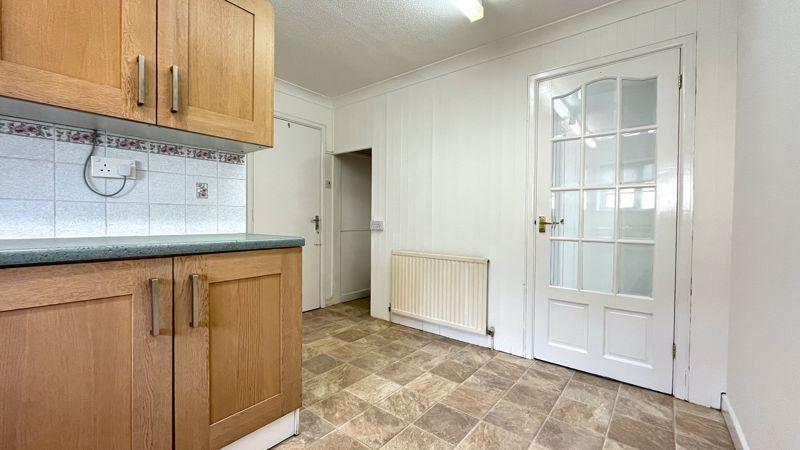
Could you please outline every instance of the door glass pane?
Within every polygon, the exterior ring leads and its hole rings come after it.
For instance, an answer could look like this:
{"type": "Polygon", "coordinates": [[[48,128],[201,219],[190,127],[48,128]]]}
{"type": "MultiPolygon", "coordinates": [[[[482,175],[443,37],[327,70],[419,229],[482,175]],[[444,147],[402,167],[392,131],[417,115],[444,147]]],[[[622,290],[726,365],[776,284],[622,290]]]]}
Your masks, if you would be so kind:
{"type": "Polygon", "coordinates": [[[588,186],[598,186],[613,185],[615,180],[615,164],[616,142],[616,136],[602,136],[604,137],[588,138],[585,141],[585,180],[584,184],[588,186]]]}
{"type": "Polygon", "coordinates": [[[656,78],[645,80],[622,80],[622,128],[627,128],[652,125],[656,125],[657,86],[657,82],[656,78]]]}
{"type": "Polygon", "coordinates": [[[553,99],[553,128],[552,133],[553,137],[567,137],[580,135],[582,131],[581,126],[581,92],[579,88],[577,91],[565,96],[553,99]]]}
{"type": "Polygon", "coordinates": [[[613,262],[614,244],[610,243],[595,243],[585,242],[583,245],[583,282],[582,289],[591,291],[612,293],[613,281],[613,262]]]}
{"type": "Polygon", "coordinates": [[[557,191],[552,193],[551,217],[552,221],[564,220],[564,224],[555,224],[551,226],[551,235],[558,237],[578,237],[579,227],[579,220],[580,196],[579,191],[557,191]]]}
{"type": "Polygon", "coordinates": [[[612,188],[602,190],[590,190],[584,191],[584,232],[583,234],[585,238],[600,238],[609,239],[613,238],[615,201],[615,192],[612,188]]]}
{"type": "Polygon", "coordinates": [[[587,132],[592,133],[617,129],[617,83],[616,79],[606,79],[593,82],[586,85],[586,122],[587,132]]]}
{"type": "Polygon", "coordinates": [[[551,241],[551,263],[550,282],[552,286],[564,287],[566,288],[577,289],[577,272],[578,250],[578,243],[570,241],[551,241]]]}
{"type": "Polygon", "coordinates": [[[552,172],[552,186],[556,187],[577,186],[580,182],[580,140],[569,140],[567,141],[561,141],[553,143],[552,172]]]}
{"type": "Polygon", "coordinates": [[[620,153],[621,164],[620,183],[633,183],[655,181],[656,143],[656,130],[642,131],[644,132],[626,133],[622,133],[620,153]]]}
{"type": "Polygon", "coordinates": [[[619,294],[643,296],[648,297],[652,297],[653,271],[653,245],[629,244],[619,244],[619,255],[618,274],[619,294]]]}
{"type": "Polygon", "coordinates": [[[654,239],[655,220],[656,192],[656,187],[649,187],[647,188],[628,188],[620,189],[619,200],[619,238],[624,239],[654,239]]]}

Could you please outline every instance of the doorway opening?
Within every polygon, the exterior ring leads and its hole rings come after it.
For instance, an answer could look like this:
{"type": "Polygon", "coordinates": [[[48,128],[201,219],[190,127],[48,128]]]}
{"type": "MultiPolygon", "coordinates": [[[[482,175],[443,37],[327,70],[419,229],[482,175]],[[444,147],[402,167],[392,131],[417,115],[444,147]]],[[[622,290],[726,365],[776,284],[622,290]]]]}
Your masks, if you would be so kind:
{"type": "Polygon", "coordinates": [[[369,309],[369,303],[371,279],[371,234],[370,230],[372,178],[372,151],[368,149],[335,155],[333,162],[333,208],[334,212],[333,223],[333,295],[326,305],[348,302],[352,305],[369,309]]]}

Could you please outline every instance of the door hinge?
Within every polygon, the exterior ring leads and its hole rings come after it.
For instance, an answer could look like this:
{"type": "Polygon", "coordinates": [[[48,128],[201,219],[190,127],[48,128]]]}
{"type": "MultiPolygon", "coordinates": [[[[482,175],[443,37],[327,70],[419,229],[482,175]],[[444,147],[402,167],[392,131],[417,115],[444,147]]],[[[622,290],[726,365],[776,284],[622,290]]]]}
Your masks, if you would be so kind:
{"type": "Polygon", "coordinates": [[[391,312],[392,308],[391,309],[391,304],[389,304],[388,307],[388,311],[391,312]]]}
{"type": "Polygon", "coordinates": [[[676,357],[677,348],[675,343],[673,343],[672,346],[672,358],[675,359],[676,357]]]}
{"type": "Polygon", "coordinates": [[[678,88],[679,90],[682,89],[683,85],[683,76],[684,75],[680,74],[678,76],[678,88]]]}

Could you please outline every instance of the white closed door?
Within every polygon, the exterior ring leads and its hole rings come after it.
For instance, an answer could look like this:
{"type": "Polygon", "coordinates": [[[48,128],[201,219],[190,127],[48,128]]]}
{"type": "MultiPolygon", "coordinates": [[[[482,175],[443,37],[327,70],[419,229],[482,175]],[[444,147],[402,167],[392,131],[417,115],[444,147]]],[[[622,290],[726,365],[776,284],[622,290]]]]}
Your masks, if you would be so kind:
{"type": "Polygon", "coordinates": [[[534,357],[655,390],[672,393],[675,275],[680,52],[674,49],[537,82],[535,86],[536,138],[536,216],[535,235],[534,357]]]}
{"type": "Polygon", "coordinates": [[[318,220],[321,210],[321,178],[322,134],[318,129],[279,119],[274,119],[274,148],[253,152],[252,195],[253,233],[299,236],[305,238],[306,242],[302,252],[303,311],[319,308],[321,296],[320,272],[321,260],[321,232],[318,220]]]}

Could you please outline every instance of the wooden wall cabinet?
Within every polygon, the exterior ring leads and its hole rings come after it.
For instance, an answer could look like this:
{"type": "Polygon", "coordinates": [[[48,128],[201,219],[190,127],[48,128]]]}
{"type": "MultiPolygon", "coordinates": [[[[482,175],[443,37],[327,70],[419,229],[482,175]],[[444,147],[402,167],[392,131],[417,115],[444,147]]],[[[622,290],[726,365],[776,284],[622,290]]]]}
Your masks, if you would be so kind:
{"type": "Polygon", "coordinates": [[[69,2],[55,2],[47,0],[0,0],[0,96],[167,127],[237,141],[271,147],[273,141],[274,9],[269,0],[73,0],[69,2]]]}
{"type": "Polygon", "coordinates": [[[82,449],[170,449],[217,449],[301,407],[301,248],[291,248],[157,259],[0,269],[0,448],[29,449],[59,448],[82,449]]]}

